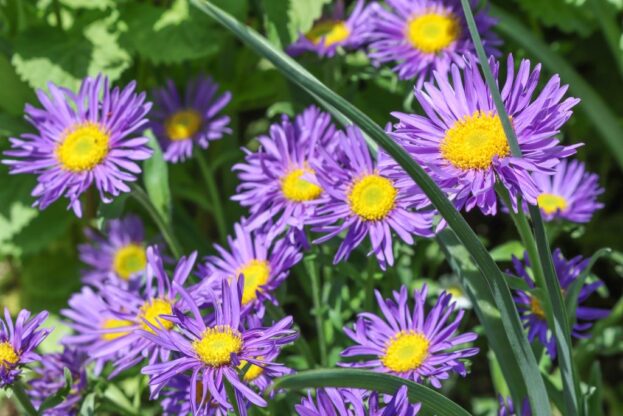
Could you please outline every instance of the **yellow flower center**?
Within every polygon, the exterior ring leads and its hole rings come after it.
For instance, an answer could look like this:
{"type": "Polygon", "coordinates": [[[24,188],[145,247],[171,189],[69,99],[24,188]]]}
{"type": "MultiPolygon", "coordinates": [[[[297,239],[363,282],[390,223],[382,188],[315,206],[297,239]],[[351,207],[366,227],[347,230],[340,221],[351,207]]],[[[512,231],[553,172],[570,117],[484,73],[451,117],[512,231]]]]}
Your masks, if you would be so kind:
{"type": "Polygon", "coordinates": [[[145,269],[147,260],[145,249],[140,245],[132,243],[117,250],[114,256],[113,263],[113,269],[116,274],[124,280],[128,280],[132,275],[145,269]]]}
{"type": "Polygon", "coordinates": [[[535,297],[531,297],[530,304],[530,306],[531,312],[539,318],[545,320],[545,313],[543,308],[539,300],[535,297]]]}
{"type": "Polygon", "coordinates": [[[323,190],[319,186],[301,178],[304,173],[313,174],[314,170],[307,168],[300,168],[291,171],[282,178],[281,185],[282,192],[285,198],[291,201],[298,202],[313,200],[319,197],[323,190]]]}
{"type": "Polygon", "coordinates": [[[100,163],[107,155],[109,151],[109,143],[110,137],[99,125],[92,123],[85,123],[77,126],[67,133],[60,144],[56,149],[56,155],[61,166],[65,170],[76,172],[82,172],[91,170],[100,163]]]}
{"type": "Polygon", "coordinates": [[[242,275],[244,276],[244,285],[242,299],[242,304],[244,305],[256,299],[258,290],[269,280],[271,270],[268,261],[255,259],[248,262],[243,266],[237,270],[237,276],[242,275]]]}
{"type": "Polygon", "coordinates": [[[456,122],[447,132],[440,146],[441,155],[454,166],[463,170],[484,170],[491,166],[494,157],[502,158],[510,155],[510,149],[499,117],[491,113],[477,112],[456,122]]]}
{"type": "Polygon", "coordinates": [[[350,36],[350,30],[344,21],[322,21],[313,26],[311,30],[305,36],[313,43],[317,45],[322,42],[325,47],[329,47],[335,44],[343,42],[350,36]]]}
{"type": "Polygon", "coordinates": [[[458,20],[452,15],[443,15],[435,13],[429,13],[412,18],[408,23],[406,29],[406,36],[409,42],[417,49],[424,53],[436,53],[446,48],[458,38],[460,33],[460,26],[458,20]]]}
{"type": "Polygon", "coordinates": [[[567,200],[563,197],[558,195],[547,193],[543,193],[537,197],[537,203],[540,208],[547,214],[554,214],[559,211],[561,212],[566,210],[568,206],[567,200]]]}
{"type": "Polygon", "coordinates": [[[455,299],[457,299],[463,297],[463,293],[461,287],[455,286],[451,286],[446,289],[449,294],[455,299]]]}
{"type": "Polygon", "coordinates": [[[159,328],[161,327],[167,330],[173,329],[174,324],[166,319],[160,319],[161,315],[172,315],[172,303],[168,300],[157,298],[143,304],[140,309],[138,319],[144,330],[154,333],[154,332],[143,320],[143,319],[150,323],[153,327],[159,328]]]}
{"type": "Polygon", "coordinates": [[[355,181],[348,197],[350,206],[353,212],[365,220],[374,221],[384,219],[391,211],[394,208],[397,191],[392,182],[388,179],[376,174],[369,174],[355,181]]]}
{"type": "Polygon", "coordinates": [[[430,342],[423,334],[412,331],[401,331],[390,339],[386,347],[385,354],[381,359],[384,366],[393,371],[399,373],[405,372],[419,368],[428,356],[430,342]]]}
{"type": "Polygon", "coordinates": [[[192,109],[185,109],[177,112],[170,116],[165,122],[165,130],[170,140],[177,141],[185,140],[193,137],[199,130],[202,124],[202,117],[200,113],[192,109]]]}
{"type": "Polygon", "coordinates": [[[15,364],[19,359],[18,355],[12,346],[10,342],[7,341],[0,343],[0,366],[7,368],[11,365],[15,364]]]}
{"type": "MultiPolygon", "coordinates": [[[[113,329],[130,327],[134,325],[132,321],[120,319],[111,318],[104,321],[102,325],[102,329],[113,329]]],[[[102,334],[102,339],[109,341],[128,335],[131,331],[119,331],[117,332],[110,332],[102,334]]]]}
{"type": "MultiPolygon", "coordinates": [[[[249,367],[244,374],[243,381],[250,382],[256,379],[263,373],[264,369],[259,366],[251,363],[249,367]]],[[[243,371],[247,364],[247,360],[241,360],[238,369],[243,371]]]]}
{"type": "Polygon", "coordinates": [[[219,367],[231,363],[231,355],[239,353],[242,349],[243,343],[241,335],[235,330],[229,326],[225,325],[219,325],[214,327],[208,328],[204,332],[200,340],[193,341],[192,347],[200,359],[206,364],[212,367],[219,367]]]}

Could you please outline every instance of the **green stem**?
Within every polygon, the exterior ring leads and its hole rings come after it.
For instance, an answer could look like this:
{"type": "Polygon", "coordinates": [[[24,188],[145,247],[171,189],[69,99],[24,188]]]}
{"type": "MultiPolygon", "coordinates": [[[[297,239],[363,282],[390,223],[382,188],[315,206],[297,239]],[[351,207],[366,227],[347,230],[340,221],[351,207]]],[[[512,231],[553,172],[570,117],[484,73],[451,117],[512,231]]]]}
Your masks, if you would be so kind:
{"type": "Polygon", "coordinates": [[[38,416],[38,412],[33,405],[28,395],[25,390],[23,385],[21,381],[16,381],[10,386],[17,400],[21,405],[27,415],[32,416],[38,416]]]}
{"type": "Polygon", "coordinates": [[[160,231],[168,245],[172,253],[176,259],[180,258],[182,254],[181,247],[173,232],[166,222],[152,203],[145,191],[137,184],[130,184],[132,191],[130,194],[147,212],[150,216],[160,231]]]}
{"type": "Polygon", "coordinates": [[[237,416],[241,416],[240,410],[238,404],[238,403],[234,389],[230,382],[228,380],[224,379],[224,383],[228,399],[234,410],[235,415],[237,416]]]}
{"type": "Polygon", "coordinates": [[[376,269],[377,261],[375,256],[369,256],[368,259],[367,275],[366,284],[365,303],[364,301],[365,311],[372,312],[374,301],[375,296],[374,295],[374,273],[376,269]]]}
{"type": "Polygon", "coordinates": [[[227,236],[227,229],[226,222],[220,195],[219,194],[218,187],[214,178],[214,173],[209,167],[204,155],[201,151],[196,151],[196,158],[204,180],[211,202],[212,211],[217,227],[220,241],[224,243],[227,236]]]}
{"type": "Polygon", "coordinates": [[[57,25],[62,31],[63,29],[63,22],[60,4],[59,0],[53,0],[52,6],[56,20],[57,25]]]}
{"type": "Polygon", "coordinates": [[[321,366],[326,367],[328,362],[327,357],[327,347],[324,334],[323,313],[324,308],[322,306],[320,295],[320,288],[317,263],[317,255],[315,253],[305,256],[304,264],[312,286],[312,295],[314,308],[313,313],[315,318],[315,322],[318,340],[321,366]]]}

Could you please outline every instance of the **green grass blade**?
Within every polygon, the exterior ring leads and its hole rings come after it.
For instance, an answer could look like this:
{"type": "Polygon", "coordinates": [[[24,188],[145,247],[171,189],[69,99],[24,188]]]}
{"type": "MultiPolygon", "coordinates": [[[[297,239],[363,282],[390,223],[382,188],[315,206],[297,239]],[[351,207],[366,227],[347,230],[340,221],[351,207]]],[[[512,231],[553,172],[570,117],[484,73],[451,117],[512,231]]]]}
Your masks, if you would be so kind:
{"type": "Polygon", "coordinates": [[[411,403],[422,403],[422,408],[418,415],[468,416],[471,414],[460,406],[446,397],[432,389],[396,376],[357,369],[321,369],[306,371],[276,379],[272,387],[273,390],[284,389],[298,389],[328,387],[344,387],[359,388],[394,395],[401,386],[406,385],[408,389],[408,396],[411,403]]]}
{"type": "Polygon", "coordinates": [[[508,286],[502,273],[474,232],[449,200],[420,166],[416,164],[406,151],[386,135],[384,131],[367,116],[358,109],[326,87],[295,61],[281,51],[277,50],[264,38],[251,29],[209,2],[201,0],[192,0],[193,4],[227,28],[254,50],[273,63],[290,80],[324,102],[335,108],[361,128],[366,134],[392,157],[420,187],[444,218],[473,258],[480,271],[479,277],[491,293],[500,312],[506,335],[513,350],[525,383],[531,386],[528,392],[534,415],[546,415],[550,413],[547,393],[531,348],[527,340],[508,286]]]}

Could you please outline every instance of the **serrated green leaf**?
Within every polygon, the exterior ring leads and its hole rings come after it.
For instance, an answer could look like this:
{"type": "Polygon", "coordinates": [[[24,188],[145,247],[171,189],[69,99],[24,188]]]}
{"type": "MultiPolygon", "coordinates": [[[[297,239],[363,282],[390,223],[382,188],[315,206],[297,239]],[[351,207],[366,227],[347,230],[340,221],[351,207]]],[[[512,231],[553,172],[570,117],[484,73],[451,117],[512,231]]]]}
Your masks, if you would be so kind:
{"type": "Polygon", "coordinates": [[[162,217],[168,222],[170,222],[171,216],[171,197],[168,174],[168,167],[160,147],[152,132],[147,130],[144,135],[150,138],[149,145],[153,151],[153,156],[144,162],[144,174],[143,178],[146,190],[149,197],[154,206],[162,217]]]}
{"type": "Polygon", "coordinates": [[[527,13],[542,22],[544,25],[557,28],[564,32],[571,33],[577,33],[583,36],[589,36],[595,29],[595,22],[590,13],[586,8],[584,4],[574,4],[566,0],[518,0],[519,7],[527,13]]]}
{"type": "MultiPolygon", "coordinates": [[[[6,56],[0,54],[0,85],[8,86],[4,88],[0,88],[0,108],[10,114],[16,116],[20,116],[23,112],[25,102],[34,100],[35,96],[32,89],[26,83],[22,81],[16,73],[14,68],[6,56]]],[[[0,129],[2,128],[2,124],[0,124],[0,129]]]]}

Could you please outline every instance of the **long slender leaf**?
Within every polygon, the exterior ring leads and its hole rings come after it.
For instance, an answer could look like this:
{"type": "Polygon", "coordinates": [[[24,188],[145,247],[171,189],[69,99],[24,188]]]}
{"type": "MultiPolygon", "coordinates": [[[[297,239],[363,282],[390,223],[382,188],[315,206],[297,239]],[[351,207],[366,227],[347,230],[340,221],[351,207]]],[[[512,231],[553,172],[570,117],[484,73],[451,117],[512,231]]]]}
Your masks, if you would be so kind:
{"type": "Polygon", "coordinates": [[[501,314],[505,332],[519,365],[524,383],[530,386],[528,394],[534,415],[546,415],[550,414],[547,394],[536,361],[526,337],[508,286],[502,273],[474,232],[449,200],[420,166],[416,164],[406,151],[386,135],[384,131],[367,116],[358,109],[326,87],[301,66],[282,52],[274,49],[267,40],[212,4],[202,0],[192,0],[193,4],[231,31],[254,50],[270,61],[289,79],[307,91],[341,112],[360,127],[364,132],[390,155],[414,180],[429,198],[469,252],[481,272],[479,276],[484,287],[488,288],[501,314]]]}
{"type": "Polygon", "coordinates": [[[327,387],[345,387],[360,388],[392,395],[403,385],[407,386],[409,400],[413,403],[422,402],[421,415],[467,416],[471,414],[454,402],[434,390],[419,384],[392,375],[357,369],[322,369],[318,370],[310,370],[276,379],[272,387],[273,390],[284,389],[297,389],[327,387]]]}
{"type": "Polygon", "coordinates": [[[145,189],[151,201],[162,217],[169,224],[171,220],[171,199],[168,176],[168,169],[167,164],[164,159],[162,151],[158,143],[151,130],[147,130],[144,135],[149,138],[149,145],[154,152],[151,158],[144,162],[144,179],[145,189]]]}

